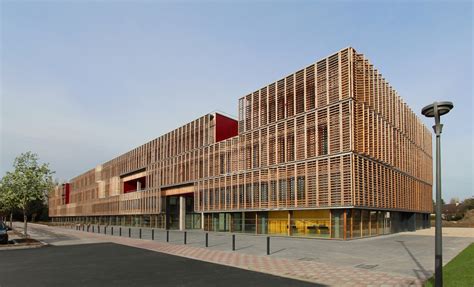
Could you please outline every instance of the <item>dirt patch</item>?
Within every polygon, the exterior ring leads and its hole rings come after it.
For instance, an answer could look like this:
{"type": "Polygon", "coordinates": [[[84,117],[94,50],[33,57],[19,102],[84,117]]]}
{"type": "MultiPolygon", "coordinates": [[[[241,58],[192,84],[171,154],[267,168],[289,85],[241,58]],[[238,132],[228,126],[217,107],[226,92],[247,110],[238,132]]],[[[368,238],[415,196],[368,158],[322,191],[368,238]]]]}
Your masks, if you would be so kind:
{"type": "Polygon", "coordinates": [[[13,239],[11,240],[13,243],[18,245],[19,244],[27,245],[36,244],[40,244],[40,242],[34,239],[30,238],[16,238],[18,239],[13,239]]]}

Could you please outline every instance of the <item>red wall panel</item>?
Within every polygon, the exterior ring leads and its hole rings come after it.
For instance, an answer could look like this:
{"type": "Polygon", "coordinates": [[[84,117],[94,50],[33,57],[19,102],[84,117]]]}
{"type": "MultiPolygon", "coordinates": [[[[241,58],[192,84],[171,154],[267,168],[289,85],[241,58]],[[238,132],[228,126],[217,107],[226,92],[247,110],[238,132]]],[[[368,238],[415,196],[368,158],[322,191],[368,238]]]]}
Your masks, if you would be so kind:
{"type": "Polygon", "coordinates": [[[220,114],[216,113],[216,138],[215,136],[216,142],[218,142],[224,140],[231,137],[239,135],[238,134],[238,121],[220,114]]]}
{"type": "Polygon", "coordinates": [[[137,191],[137,182],[139,181],[141,184],[141,189],[145,189],[146,187],[146,178],[144,177],[140,177],[142,178],[139,178],[123,182],[124,186],[123,189],[125,194],[126,193],[133,192],[137,191]]]}
{"type": "Polygon", "coordinates": [[[69,204],[70,200],[70,185],[71,184],[68,183],[64,184],[65,194],[65,204],[69,204]]]}

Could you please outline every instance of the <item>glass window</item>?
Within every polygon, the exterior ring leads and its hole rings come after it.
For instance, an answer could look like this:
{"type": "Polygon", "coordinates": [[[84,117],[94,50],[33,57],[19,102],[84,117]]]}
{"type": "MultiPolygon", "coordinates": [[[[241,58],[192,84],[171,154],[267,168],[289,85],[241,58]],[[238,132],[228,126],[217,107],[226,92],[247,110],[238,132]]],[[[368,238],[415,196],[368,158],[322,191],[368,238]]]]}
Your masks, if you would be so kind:
{"type": "Polygon", "coordinates": [[[354,209],[352,213],[352,236],[353,238],[357,238],[361,237],[361,211],[357,209],[354,209]]]}
{"type": "Polygon", "coordinates": [[[233,186],[232,189],[232,203],[233,207],[237,208],[238,195],[237,190],[237,186],[233,186]]]}
{"type": "Polygon", "coordinates": [[[343,232],[344,228],[343,219],[343,210],[332,210],[331,213],[331,238],[343,238],[343,232]]]}
{"type": "Polygon", "coordinates": [[[211,188],[209,190],[209,202],[208,207],[209,209],[213,209],[214,203],[214,190],[215,189],[211,188]]]}
{"type": "Polygon", "coordinates": [[[235,232],[241,232],[242,230],[242,224],[243,226],[242,217],[242,213],[232,213],[232,231],[235,232]]]}
{"type": "Polygon", "coordinates": [[[372,236],[377,235],[378,231],[377,218],[377,211],[370,211],[370,235],[372,236]]]}
{"type": "Polygon", "coordinates": [[[267,182],[262,182],[261,185],[261,201],[264,202],[268,202],[268,186],[267,182]]]}
{"type": "Polygon", "coordinates": [[[258,228],[257,233],[260,234],[267,234],[268,232],[268,216],[266,212],[261,212],[263,213],[258,213],[258,228]]]}
{"type": "Polygon", "coordinates": [[[295,179],[294,177],[290,177],[288,183],[289,195],[289,199],[290,199],[292,203],[290,204],[294,204],[293,202],[295,198],[295,179]]]}
{"type": "Polygon", "coordinates": [[[279,198],[280,202],[282,201],[286,201],[286,194],[287,196],[286,189],[286,180],[284,179],[280,179],[279,182],[279,198]]]}
{"type": "Polygon", "coordinates": [[[252,184],[248,183],[250,184],[246,184],[246,207],[248,208],[252,207],[251,206],[253,195],[252,184]]]}
{"type": "Polygon", "coordinates": [[[297,179],[297,194],[298,200],[305,200],[305,177],[303,176],[299,176],[297,179]]]}
{"type": "Polygon", "coordinates": [[[224,174],[225,172],[225,159],[224,154],[220,154],[220,174],[224,174]]]}
{"type": "Polygon", "coordinates": [[[253,145],[253,168],[257,168],[259,165],[259,148],[258,144],[254,144],[256,145],[253,145]]]}
{"type": "Polygon", "coordinates": [[[348,239],[351,238],[351,234],[352,220],[352,210],[348,209],[347,211],[346,209],[346,235],[348,239]]]}
{"type": "Polygon", "coordinates": [[[286,211],[270,211],[272,212],[268,212],[268,233],[270,234],[274,234],[287,235],[288,233],[288,212],[286,211]]]}
{"type": "Polygon", "coordinates": [[[239,185],[239,200],[240,208],[243,208],[244,202],[244,185],[240,184],[242,185],[239,185]]]}
{"type": "Polygon", "coordinates": [[[383,211],[379,211],[377,214],[377,219],[378,233],[376,234],[380,235],[384,234],[384,218],[385,212],[383,211]]]}
{"type": "Polygon", "coordinates": [[[276,202],[277,198],[277,185],[276,180],[275,182],[274,180],[270,182],[271,192],[270,190],[271,194],[271,200],[272,202],[276,202]]]}
{"type": "Polygon", "coordinates": [[[220,208],[223,209],[224,209],[225,205],[225,188],[221,188],[220,191],[219,198],[220,204],[220,208]]]}
{"type": "Polygon", "coordinates": [[[365,210],[362,210],[362,236],[365,237],[370,235],[369,226],[370,223],[369,218],[369,211],[365,210]]]}
{"type": "Polygon", "coordinates": [[[294,236],[322,237],[329,238],[330,232],[330,210],[294,210],[291,220],[291,234],[294,236]]]}
{"type": "Polygon", "coordinates": [[[256,231],[256,213],[254,212],[247,212],[245,213],[244,214],[244,219],[243,232],[248,233],[255,233],[256,231]]]}
{"type": "Polygon", "coordinates": [[[325,125],[319,125],[318,127],[319,151],[319,155],[324,155],[328,154],[328,141],[327,124],[323,124],[325,125]]]}

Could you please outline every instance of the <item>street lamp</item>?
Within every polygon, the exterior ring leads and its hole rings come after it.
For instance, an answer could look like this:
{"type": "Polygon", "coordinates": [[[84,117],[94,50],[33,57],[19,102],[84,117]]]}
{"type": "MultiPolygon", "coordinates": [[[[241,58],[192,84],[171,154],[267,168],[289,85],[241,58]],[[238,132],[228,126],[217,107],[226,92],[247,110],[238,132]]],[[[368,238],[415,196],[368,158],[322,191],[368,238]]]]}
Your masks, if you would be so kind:
{"type": "Polygon", "coordinates": [[[443,285],[442,274],[442,235],[441,212],[441,171],[440,148],[440,137],[442,130],[443,124],[440,123],[440,117],[448,113],[454,106],[452,102],[445,101],[441,102],[436,102],[423,108],[422,110],[422,114],[427,117],[435,117],[435,124],[433,128],[436,135],[436,204],[435,243],[435,286],[440,287],[443,285]]]}

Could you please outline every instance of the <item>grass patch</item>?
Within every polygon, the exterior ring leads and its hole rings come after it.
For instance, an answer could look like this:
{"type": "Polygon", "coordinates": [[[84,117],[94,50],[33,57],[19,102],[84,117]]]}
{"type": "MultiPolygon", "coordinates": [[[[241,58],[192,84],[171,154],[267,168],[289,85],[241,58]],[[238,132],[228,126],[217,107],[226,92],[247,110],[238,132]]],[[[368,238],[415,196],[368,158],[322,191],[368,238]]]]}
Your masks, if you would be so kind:
{"type": "MultiPolygon", "coordinates": [[[[452,286],[461,287],[466,286],[470,287],[474,286],[474,243],[472,243],[446,265],[443,268],[443,280],[444,286],[452,286]]],[[[434,286],[434,276],[425,283],[425,287],[434,286]]]]}

